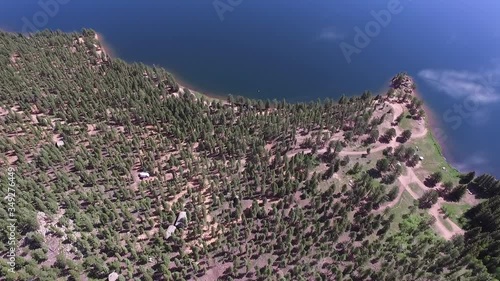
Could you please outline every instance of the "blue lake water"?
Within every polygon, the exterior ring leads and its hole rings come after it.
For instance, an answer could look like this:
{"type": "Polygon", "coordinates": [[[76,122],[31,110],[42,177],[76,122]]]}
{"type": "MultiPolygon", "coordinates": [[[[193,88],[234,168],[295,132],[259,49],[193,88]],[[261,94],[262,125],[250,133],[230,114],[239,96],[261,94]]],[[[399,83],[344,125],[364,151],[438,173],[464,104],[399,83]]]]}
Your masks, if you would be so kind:
{"type": "Polygon", "coordinates": [[[386,89],[390,78],[399,71],[406,71],[415,77],[421,94],[436,118],[434,126],[448,159],[462,171],[490,172],[500,177],[500,147],[498,143],[500,128],[496,123],[500,116],[500,18],[496,15],[500,9],[500,2],[493,0],[474,1],[458,0],[424,0],[420,1],[400,0],[339,0],[335,1],[319,0],[232,0],[96,1],[82,0],[0,1],[0,28],[12,31],[29,31],[46,28],[73,31],[86,27],[95,29],[102,35],[114,54],[126,60],[162,65],[189,86],[206,93],[242,95],[254,98],[285,99],[292,102],[314,100],[327,97],[338,98],[341,94],[352,95],[368,90],[376,93],[386,89]],[[356,27],[368,34],[366,39],[355,43],[356,27]],[[352,55],[346,55],[340,46],[351,51],[352,55]]]}

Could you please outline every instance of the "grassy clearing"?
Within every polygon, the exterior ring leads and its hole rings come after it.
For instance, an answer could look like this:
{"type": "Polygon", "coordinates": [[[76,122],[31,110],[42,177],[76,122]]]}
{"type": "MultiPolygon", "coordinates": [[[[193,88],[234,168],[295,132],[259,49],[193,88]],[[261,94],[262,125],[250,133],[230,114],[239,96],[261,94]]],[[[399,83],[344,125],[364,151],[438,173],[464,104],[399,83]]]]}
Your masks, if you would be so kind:
{"type": "Polygon", "coordinates": [[[441,223],[450,231],[453,231],[453,229],[451,225],[448,220],[443,219],[440,215],[438,218],[441,223]]]}
{"type": "Polygon", "coordinates": [[[423,191],[419,186],[418,184],[414,183],[410,183],[409,186],[412,191],[419,196],[419,197],[423,195],[424,192],[423,191]]]}
{"type": "Polygon", "coordinates": [[[471,206],[467,204],[461,203],[442,203],[442,208],[450,219],[454,222],[460,226],[462,226],[461,221],[460,219],[465,212],[471,208],[471,206]]]}
{"type": "Polygon", "coordinates": [[[363,165],[365,169],[363,170],[368,170],[375,167],[376,162],[380,159],[384,157],[385,157],[382,152],[383,151],[379,151],[377,152],[373,152],[363,158],[363,157],[356,155],[350,155],[350,162],[353,163],[358,162],[362,165],[363,165]]]}
{"type": "Polygon", "coordinates": [[[344,184],[348,184],[348,178],[343,175],[342,174],[343,177],[339,179],[335,178],[331,178],[325,181],[320,181],[318,185],[318,191],[320,192],[324,192],[329,189],[332,184],[335,184],[336,189],[336,193],[340,192],[341,189],[344,184]]]}
{"type": "Polygon", "coordinates": [[[441,171],[443,174],[443,178],[442,182],[451,181],[455,184],[459,183],[458,182],[460,173],[448,163],[442,154],[441,148],[430,132],[423,138],[412,141],[412,145],[418,146],[419,148],[418,154],[424,157],[424,159],[422,162],[422,166],[423,170],[419,168],[416,172],[420,179],[420,180],[424,181],[427,176],[431,173],[437,171],[441,171]],[[445,166],[445,170],[441,169],[445,166]]]}
{"type": "Polygon", "coordinates": [[[409,213],[409,210],[412,205],[413,207],[414,200],[412,196],[405,190],[402,195],[400,201],[392,208],[391,209],[391,213],[395,215],[394,220],[391,225],[391,227],[389,231],[392,233],[399,231],[399,225],[403,220],[403,215],[409,213]]]}
{"type": "Polygon", "coordinates": [[[404,117],[399,124],[399,127],[403,130],[412,130],[413,126],[412,124],[413,120],[412,118],[407,118],[407,117],[409,114],[409,112],[405,110],[404,113],[404,117]]]}

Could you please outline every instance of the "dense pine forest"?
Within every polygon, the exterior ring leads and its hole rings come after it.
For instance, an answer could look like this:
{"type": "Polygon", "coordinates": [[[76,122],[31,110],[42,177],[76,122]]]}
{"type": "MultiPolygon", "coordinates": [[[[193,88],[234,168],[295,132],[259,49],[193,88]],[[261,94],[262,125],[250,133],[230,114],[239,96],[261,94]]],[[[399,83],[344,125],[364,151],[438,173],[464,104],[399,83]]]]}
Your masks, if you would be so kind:
{"type": "Polygon", "coordinates": [[[395,76],[387,93],[378,96],[365,91],[360,96],[306,103],[252,99],[230,96],[225,100],[208,98],[181,86],[163,68],[125,62],[106,53],[94,31],[85,29],[81,33],[41,32],[30,36],[0,32],[0,141],[2,178],[0,219],[0,280],[236,280],[500,280],[500,182],[492,176],[470,173],[461,175],[429,169],[415,144],[428,135],[423,122],[425,115],[421,101],[412,94],[413,85],[404,72],[395,76]],[[457,206],[465,198],[474,198],[475,203],[453,222],[443,206],[457,206]],[[8,218],[16,219],[15,238],[11,237],[8,218]],[[14,246],[16,254],[14,269],[10,264],[8,256],[14,246]]]}

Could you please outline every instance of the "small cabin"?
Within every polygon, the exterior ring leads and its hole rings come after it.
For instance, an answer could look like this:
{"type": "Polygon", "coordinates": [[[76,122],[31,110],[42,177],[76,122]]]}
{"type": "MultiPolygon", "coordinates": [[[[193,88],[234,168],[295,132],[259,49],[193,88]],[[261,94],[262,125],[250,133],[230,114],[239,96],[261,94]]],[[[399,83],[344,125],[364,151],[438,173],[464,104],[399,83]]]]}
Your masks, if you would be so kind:
{"type": "Polygon", "coordinates": [[[56,147],[60,147],[64,146],[64,142],[61,140],[62,141],[57,141],[56,143],[56,147]]]}
{"type": "Polygon", "coordinates": [[[139,172],[138,175],[140,179],[143,179],[151,177],[149,176],[151,175],[147,172],[139,172]]]}
{"type": "Polygon", "coordinates": [[[175,232],[176,228],[176,226],[172,225],[171,225],[167,228],[165,238],[166,239],[170,238],[173,233],[175,232]]]}
{"type": "Polygon", "coordinates": [[[186,226],[187,224],[187,213],[185,212],[180,212],[174,225],[178,228],[182,228],[186,226]]]}

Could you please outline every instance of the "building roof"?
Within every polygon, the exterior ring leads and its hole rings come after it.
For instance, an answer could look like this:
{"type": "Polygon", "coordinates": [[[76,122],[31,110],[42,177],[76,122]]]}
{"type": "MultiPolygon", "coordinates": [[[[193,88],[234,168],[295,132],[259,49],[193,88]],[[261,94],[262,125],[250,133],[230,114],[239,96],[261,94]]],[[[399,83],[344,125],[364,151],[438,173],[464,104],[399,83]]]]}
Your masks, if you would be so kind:
{"type": "Polygon", "coordinates": [[[174,225],[171,225],[167,228],[165,238],[167,239],[175,232],[176,228],[174,225]]]}
{"type": "Polygon", "coordinates": [[[181,212],[180,212],[175,223],[175,226],[178,227],[185,227],[183,226],[187,225],[187,213],[183,211],[181,212]]]}
{"type": "Polygon", "coordinates": [[[58,146],[59,147],[64,145],[64,142],[61,140],[56,142],[56,146],[58,146]]]}
{"type": "Polygon", "coordinates": [[[112,272],[112,273],[108,275],[108,281],[114,281],[118,280],[119,276],[116,272],[112,272]]]}

